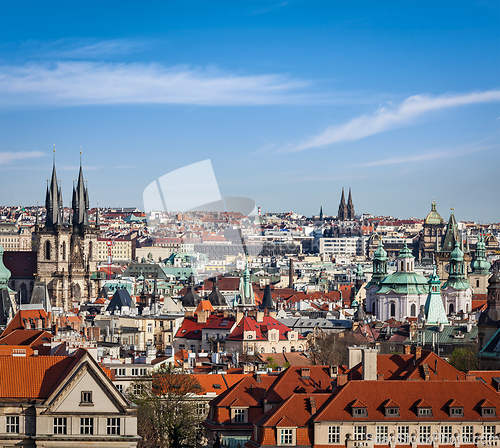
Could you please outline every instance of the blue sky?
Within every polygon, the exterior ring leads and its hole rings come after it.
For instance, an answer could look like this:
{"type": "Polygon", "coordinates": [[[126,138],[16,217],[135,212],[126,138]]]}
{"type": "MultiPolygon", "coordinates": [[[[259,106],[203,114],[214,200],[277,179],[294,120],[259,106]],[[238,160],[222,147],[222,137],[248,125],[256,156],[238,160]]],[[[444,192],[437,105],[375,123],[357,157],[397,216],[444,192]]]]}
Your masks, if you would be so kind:
{"type": "Polygon", "coordinates": [[[500,3],[484,1],[427,1],[361,2],[309,1],[151,1],[83,1],[0,1],[0,183],[2,204],[33,204],[44,199],[45,182],[51,171],[52,147],[56,144],[57,167],[65,201],[69,205],[72,178],[76,178],[80,147],[92,206],[142,206],[142,189],[167,172],[210,158],[223,196],[249,196],[265,211],[292,210],[309,215],[318,212],[321,203],[326,214],[336,214],[342,186],[352,188],[356,211],[405,217],[425,216],[434,197],[445,219],[453,202],[457,219],[483,222],[500,221],[498,174],[500,167],[500,3]]]}

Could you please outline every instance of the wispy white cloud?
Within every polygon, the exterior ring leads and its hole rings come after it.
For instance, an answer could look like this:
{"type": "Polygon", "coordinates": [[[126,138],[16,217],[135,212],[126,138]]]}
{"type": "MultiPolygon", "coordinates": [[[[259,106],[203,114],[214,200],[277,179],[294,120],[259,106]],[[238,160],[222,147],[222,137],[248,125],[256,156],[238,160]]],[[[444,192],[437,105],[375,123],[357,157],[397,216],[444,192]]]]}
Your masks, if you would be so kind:
{"type": "Polygon", "coordinates": [[[259,15],[264,14],[275,11],[284,7],[288,5],[289,1],[282,1],[284,2],[277,3],[273,5],[266,7],[262,7],[255,10],[250,13],[251,16],[259,15]]]}
{"type": "Polygon", "coordinates": [[[429,151],[401,156],[395,156],[377,160],[370,161],[357,165],[360,167],[368,167],[388,165],[424,162],[435,160],[446,159],[461,157],[465,155],[480,152],[487,149],[498,148],[498,145],[468,145],[458,148],[441,150],[437,151],[429,151]]]}
{"type": "Polygon", "coordinates": [[[500,90],[492,90],[483,92],[455,95],[432,96],[424,95],[416,95],[408,98],[397,106],[388,106],[380,108],[372,115],[364,115],[353,119],[346,124],[330,126],[322,133],[307,140],[301,144],[295,146],[284,151],[298,151],[325,146],[341,142],[352,141],[408,125],[424,114],[434,111],[472,104],[500,101],[500,90]]]}
{"type": "Polygon", "coordinates": [[[17,152],[5,151],[0,153],[0,166],[8,164],[16,160],[27,159],[37,158],[45,156],[46,154],[42,152],[36,151],[21,151],[17,152]]]}
{"type": "Polygon", "coordinates": [[[37,60],[62,59],[102,59],[109,56],[118,55],[130,54],[145,48],[155,43],[154,41],[141,39],[112,39],[104,40],[93,38],[63,38],[55,40],[49,41],[30,40],[19,43],[8,43],[0,45],[3,51],[12,51],[18,56],[22,56],[37,60]]]}
{"type": "Polygon", "coordinates": [[[300,89],[309,86],[307,82],[279,74],[251,75],[242,75],[222,72],[214,68],[166,67],[159,64],[124,63],[109,63],[82,61],[67,61],[53,64],[45,63],[33,63],[21,66],[6,65],[0,68],[0,102],[3,106],[24,105],[59,105],[118,104],[182,104],[205,105],[248,105],[287,104],[311,100],[311,96],[299,93],[300,89]]]}

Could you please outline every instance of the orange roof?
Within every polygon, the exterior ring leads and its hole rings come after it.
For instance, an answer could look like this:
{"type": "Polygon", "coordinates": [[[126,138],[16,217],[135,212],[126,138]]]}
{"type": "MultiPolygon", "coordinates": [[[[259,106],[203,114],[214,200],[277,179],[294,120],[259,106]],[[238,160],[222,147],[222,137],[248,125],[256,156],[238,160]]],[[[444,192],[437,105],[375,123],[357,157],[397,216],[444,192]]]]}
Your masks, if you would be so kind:
{"type": "Polygon", "coordinates": [[[361,421],[365,420],[376,421],[414,421],[420,419],[414,409],[421,398],[432,406],[433,419],[437,421],[445,421],[456,420],[456,417],[450,415],[448,409],[449,404],[455,397],[459,397],[464,406],[464,421],[492,420],[498,417],[481,417],[479,407],[482,402],[489,401],[500,410],[500,397],[490,388],[480,381],[356,381],[347,383],[328,403],[313,421],[361,421]],[[362,418],[352,416],[352,404],[358,396],[362,397],[367,409],[367,416],[362,418]],[[382,404],[390,399],[394,399],[399,405],[399,416],[386,416],[382,404]]]}
{"type": "Polygon", "coordinates": [[[3,345],[11,346],[9,345],[30,346],[43,345],[43,343],[48,342],[53,338],[53,335],[43,330],[31,330],[17,329],[3,337],[0,337],[0,345],[5,346],[3,345]]]}
{"type": "Polygon", "coordinates": [[[214,310],[214,309],[210,301],[208,300],[201,300],[199,304],[196,309],[197,313],[199,311],[208,311],[213,312],[214,310]]]}
{"type": "Polygon", "coordinates": [[[191,375],[198,380],[204,391],[203,393],[214,393],[218,395],[225,391],[235,384],[243,378],[249,375],[247,374],[195,374],[191,375]]]}
{"type": "Polygon", "coordinates": [[[49,317],[47,313],[44,309],[37,309],[33,310],[18,310],[17,312],[5,329],[1,336],[5,336],[16,329],[24,329],[24,321],[33,322],[40,320],[45,321],[45,328],[50,327],[50,321],[49,317]]]}
{"type": "Polygon", "coordinates": [[[64,372],[75,362],[76,357],[58,356],[18,357],[0,356],[0,398],[42,399],[48,397],[50,392],[63,376],[64,372]]]}

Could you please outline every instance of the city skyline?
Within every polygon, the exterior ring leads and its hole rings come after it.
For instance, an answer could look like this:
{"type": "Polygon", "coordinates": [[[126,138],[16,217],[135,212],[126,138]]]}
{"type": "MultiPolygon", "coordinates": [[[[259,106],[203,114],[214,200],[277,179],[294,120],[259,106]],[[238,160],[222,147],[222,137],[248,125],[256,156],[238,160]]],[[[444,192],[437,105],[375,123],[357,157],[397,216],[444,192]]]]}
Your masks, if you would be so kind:
{"type": "Polygon", "coordinates": [[[292,211],[307,215],[317,215],[321,204],[325,215],[336,215],[342,187],[351,188],[356,212],[405,218],[427,216],[433,197],[444,220],[453,202],[457,221],[499,222],[497,175],[500,160],[498,127],[500,119],[498,2],[489,2],[431,2],[363,2],[357,3],[288,1],[278,2],[0,2],[0,184],[5,205],[34,205],[45,201],[45,181],[51,172],[53,143],[65,206],[69,206],[71,183],[78,171],[80,146],[83,153],[83,170],[89,186],[90,206],[142,206],[142,192],[147,185],[168,172],[210,158],[222,196],[251,197],[263,211],[292,211]]]}

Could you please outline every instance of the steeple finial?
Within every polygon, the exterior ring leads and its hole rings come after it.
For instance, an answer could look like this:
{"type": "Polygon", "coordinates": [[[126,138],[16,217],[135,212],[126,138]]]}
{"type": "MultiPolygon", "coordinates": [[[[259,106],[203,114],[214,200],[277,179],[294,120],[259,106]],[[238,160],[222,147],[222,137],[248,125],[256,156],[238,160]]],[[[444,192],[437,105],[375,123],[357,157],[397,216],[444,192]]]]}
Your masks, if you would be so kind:
{"type": "Polygon", "coordinates": [[[82,154],[81,145],[80,148],[80,167],[82,167],[82,154]]]}
{"type": "Polygon", "coordinates": [[[53,165],[55,168],[55,155],[56,149],[55,150],[55,145],[54,143],[53,154],[53,165]]]}

